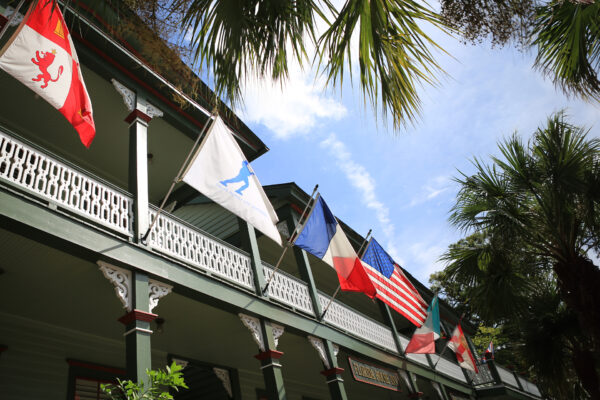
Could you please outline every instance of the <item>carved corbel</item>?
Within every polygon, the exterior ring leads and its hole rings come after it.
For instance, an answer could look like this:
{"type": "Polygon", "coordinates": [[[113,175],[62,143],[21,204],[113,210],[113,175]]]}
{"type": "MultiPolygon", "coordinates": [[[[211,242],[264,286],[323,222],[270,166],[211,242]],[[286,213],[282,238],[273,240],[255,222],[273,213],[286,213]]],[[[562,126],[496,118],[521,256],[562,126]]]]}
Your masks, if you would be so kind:
{"type": "Polygon", "coordinates": [[[232,386],[229,371],[225,369],[214,367],[213,370],[216,375],[221,381],[230,398],[233,398],[232,386]]]}
{"type": "MultiPolygon", "coordinates": [[[[258,346],[261,352],[265,352],[267,350],[265,344],[264,338],[262,332],[259,319],[242,313],[238,314],[243,324],[250,330],[253,339],[258,346]]],[[[275,349],[269,349],[275,351],[278,345],[278,341],[284,332],[284,327],[276,324],[271,324],[272,328],[275,347],[275,349]]]]}
{"type": "Polygon", "coordinates": [[[157,305],[160,299],[168,294],[172,291],[173,286],[166,284],[160,282],[155,280],[150,279],[148,283],[149,285],[149,312],[151,313],[152,311],[157,305]]]}
{"type": "Polygon", "coordinates": [[[136,92],[128,88],[124,85],[113,78],[111,81],[116,90],[122,97],[125,105],[128,111],[133,112],[134,110],[138,110],[147,116],[148,118],[147,122],[153,118],[158,117],[163,117],[163,112],[159,108],[146,101],[142,99],[138,101],[137,97],[136,92]]]}
{"type": "Polygon", "coordinates": [[[115,266],[102,261],[97,261],[97,264],[105,277],[107,279],[114,285],[116,295],[122,303],[124,308],[129,312],[132,312],[131,293],[131,284],[132,278],[131,271],[121,268],[115,266]]]}
{"type": "MultiPolygon", "coordinates": [[[[307,338],[308,340],[315,349],[327,370],[331,368],[329,360],[326,354],[324,342],[319,338],[309,335],[307,338]]],[[[339,346],[333,343],[334,357],[337,357],[339,350],[339,346]]]]}

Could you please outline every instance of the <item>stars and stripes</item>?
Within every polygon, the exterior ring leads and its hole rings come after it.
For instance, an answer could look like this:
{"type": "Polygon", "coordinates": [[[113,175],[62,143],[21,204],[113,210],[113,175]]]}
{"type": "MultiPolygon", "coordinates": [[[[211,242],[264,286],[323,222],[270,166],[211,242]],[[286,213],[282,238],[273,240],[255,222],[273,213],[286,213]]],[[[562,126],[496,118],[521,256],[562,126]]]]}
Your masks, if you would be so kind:
{"type": "Polygon", "coordinates": [[[402,270],[385,251],[373,237],[369,242],[362,258],[365,269],[376,289],[376,297],[383,301],[406,318],[419,328],[424,323],[427,317],[427,305],[414,286],[405,275],[402,270]]]}

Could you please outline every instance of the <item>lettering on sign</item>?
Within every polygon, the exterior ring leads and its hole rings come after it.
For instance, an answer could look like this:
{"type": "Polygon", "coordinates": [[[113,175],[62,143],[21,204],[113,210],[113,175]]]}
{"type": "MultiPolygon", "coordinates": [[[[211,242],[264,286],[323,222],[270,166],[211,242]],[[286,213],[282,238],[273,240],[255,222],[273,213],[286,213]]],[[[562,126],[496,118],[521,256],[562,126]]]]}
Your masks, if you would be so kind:
{"type": "Polygon", "coordinates": [[[352,357],[348,357],[349,362],[354,379],[361,382],[377,386],[394,391],[400,391],[399,380],[399,375],[396,371],[369,363],[352,357]]]}

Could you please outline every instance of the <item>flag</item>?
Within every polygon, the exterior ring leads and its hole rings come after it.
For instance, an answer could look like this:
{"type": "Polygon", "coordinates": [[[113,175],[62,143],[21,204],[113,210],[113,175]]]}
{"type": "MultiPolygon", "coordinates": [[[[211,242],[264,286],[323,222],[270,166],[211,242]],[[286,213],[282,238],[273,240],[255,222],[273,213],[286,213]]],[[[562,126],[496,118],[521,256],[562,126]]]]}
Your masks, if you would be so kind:
{"type": "Polygon", "coordinates": [[[483,357],[484,362],[488,359],[494,359],[494,350],[493,341],[490,341],[489,345],[484,354],[484,359],[483,357]]]}
{"type": "Polygon", "coordinates": [[[282,246],[281,238],[276,227],[278,218],[259,181],[232,134],[221,118],[217,116],[197,150],[183,176],[182,180],[212,200],[246,221],[278,244],[282,246]]]}
{"type": "Polygon", "coordinates": [[[427,318],[422,326],[416,329],[404,352],[407,353],[434,354],[436,353],[435,344],[435,340],[439,339],[440,335],[440,324],[439,307],[437,295],[435,295],[427,311],[427,318]]]}
{"type": "Polygon", "coordinates": [[[470,350],[465,336],[459,323],[456,327],[448,343],[448,347],[454,351],[456,355],[459,365],[464,368],[472,371],[478,374],[478,369],[474,359],[473,355],[470,350]]]}
{"type": "Polygon", "coordinates": [[[27,86],[61,112],[77,131],[83,144],[89,147],[95,135],[95,127],[92,114],[92,106],[81,73],[78,57],[70,35],[61,12],[57,5],[47,0],[41,0],[33,3],[24,19],[0,53],[0,68],[27,86]]]}
{"type": "Polygon", "coordinates": [[[378,298],[398,312],[418,327],[424,324],[427,314],[426,309],[427,305],[411,282],[407,278],[401,269],[379,244],[373,237],[369,243],[362,257],[363,264],[366,265],[365,269],[376,289],[378,298]]]}
{"type": "Polygon", "coordinates": [[[361,291],[370,297],[374,297],[376,293],[375,289],[354,249],[347,238],[338,222],[329,209],[322,197],[318,196],[301,233],[297,237],[294,244],[326,262],[336,270],[342,291],[361,291]]]}

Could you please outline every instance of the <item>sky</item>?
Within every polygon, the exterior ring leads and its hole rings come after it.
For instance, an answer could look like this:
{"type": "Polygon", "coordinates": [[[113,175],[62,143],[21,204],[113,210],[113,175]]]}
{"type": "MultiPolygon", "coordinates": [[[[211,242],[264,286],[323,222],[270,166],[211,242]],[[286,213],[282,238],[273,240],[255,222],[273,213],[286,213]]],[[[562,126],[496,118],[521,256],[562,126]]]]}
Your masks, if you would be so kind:
{"type": "Polygon", "coordinates": [[[267,145],[271,150],[253,162],[253,167],[263,185],[295,181],[305,192],[311,193],[315,183],[334,214],[364,236],[371,228],[377,241],[412,275],[428,286],[429,275],[445,266],[437,260],[448,247],[465,235],[448,223],[449,211],[454,203],[458,188],[453,179],[462,173],[471,174],[475,171],[471,163],[475,156],[487,162],[497,151],[497,143],[515,132],[527,139],[554,112],[565,108],[571,123],[591,128],[590,136],[600,136],[600,105],[566,97],[538,72],[532,69],[534,55],[511,48],[493,49],[484,44],[475,46],[435,33],[435,38],[452,57],[437,53],[437,59],[448,74],[436,88],[423,88],[420,92],[423,104],[420,121],[400,131],[388,130],[383,120],[378,120],[364,103],[358,88],[345,84],[341,94],[327,87],[309,71],[293,68],[286,86],[254,83],[244,88],[245,106],[241,112],[242,118],[267,145]]]}

